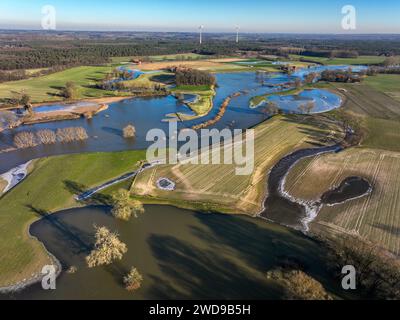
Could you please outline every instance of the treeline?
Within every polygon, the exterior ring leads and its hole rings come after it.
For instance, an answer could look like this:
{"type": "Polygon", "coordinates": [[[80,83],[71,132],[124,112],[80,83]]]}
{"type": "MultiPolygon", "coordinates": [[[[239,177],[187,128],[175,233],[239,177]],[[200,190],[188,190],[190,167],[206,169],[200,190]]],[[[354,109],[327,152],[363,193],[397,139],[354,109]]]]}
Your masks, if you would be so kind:
{"type": "Polygon", "coordinates": [[[208,44],[199,48],[197,44],[191,41],[183,42],[179,42],[175,40],[166,41],[146,40],[139,40],[134,43],[124,43],[112,42],[105,44],[92,41],[65,42],[61,48],[59,43],[55,43],[53,48],[51,42],[37,44],[31,45],[28,41],[25,48],[19,48],[2,50],[0,45],[0,70],[32,69],[33,68],[46,68],[56,66],[96,65],[110,62],[110,57],[129,56],[141,56],[164,55],[193,52],[211,55],[225,54],[233,54],[236,49],[230,45],[216,42],[208,44]]]}
{"type": "Polygon", "coordinates": [[[313,57],[338,58],[356,58],[360,55],[357,51],[353,50],[306,50],[304,51],[303,51],[302,55],[313,57]]]}
{"type": "Polygon", "coordinates": [[[175,73],[175,79],[176,83],[178,86],[185,85],[215,85],[216,81],[215,77],[211,74],[205,71],[198,70],[189,68],[176,68],[175,73]]]}
{"type": "Polygon", "coordinates": [[[0,82],[14,81],[21,80],[33,77],[37,77],[50,74],[64,70],[71,66],[65,65],[67,66],[55,66],[41,70],[39,70],[33,73],[29,73],[22,69],[20,70],[0,70],[0,82]]]}
{"type": "Polygon", "coordinates": [[[368,299],[391,300],[400,300],[400,262],[394,257],[377,246],[352,236],[347,236],[342,238],[329,240],[323,239],[328,250],[328,268],[337,276],[338,280],[343,279],[342,268],[347,265],[354,266],[357,272],[356,281],[356,287],[359,292],[368,299]]]}

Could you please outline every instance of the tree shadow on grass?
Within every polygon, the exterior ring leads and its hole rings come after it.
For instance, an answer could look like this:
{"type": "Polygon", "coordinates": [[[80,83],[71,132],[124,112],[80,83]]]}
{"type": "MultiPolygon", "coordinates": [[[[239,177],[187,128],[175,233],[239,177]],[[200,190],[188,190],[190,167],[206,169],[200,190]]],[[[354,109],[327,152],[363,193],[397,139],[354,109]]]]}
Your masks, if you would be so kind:
{"type": "Polygon", "coordinates": [[[297,124],[299,131],[308,136],[308,143],[316,146],[320,146],[337,143],[338,142],[328,137],[328,132],[330,133],[337,130],[338,122],[325,115],[299,115],[294,114],[290,115],[285,115],[283,121],[297,124]],[[309,126],[319,127],[317,129],[313,128],[309,126]]]}
{"type": "MultiPolygon", "coordinates": [[[[88,206],[93,205],[98,205],[109,206],[112,202],[112,197],[109,195],[102,193],[95,193],[89,198],[80,202],[88,206]]],[[[80,195],[88,191],[90,188],[86,186],[83,184],[73,181],[69,180],[67,180],[63,181],[64,184],[66,189],[73,195],[80,195]]]]}

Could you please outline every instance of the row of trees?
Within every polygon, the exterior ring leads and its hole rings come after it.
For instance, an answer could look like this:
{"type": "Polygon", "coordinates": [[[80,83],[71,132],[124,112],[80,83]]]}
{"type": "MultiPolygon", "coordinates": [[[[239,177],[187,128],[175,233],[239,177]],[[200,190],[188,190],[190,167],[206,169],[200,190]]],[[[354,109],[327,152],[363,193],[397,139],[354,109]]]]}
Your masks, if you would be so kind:
{"type": "Polygon", "coordinates": [[[26,131],[20,132],[14,135],[14,143],[15,147],[20,149],[24,148],[28,148],[37,146],[41,144],[47,145],[54,144],[58,142],[63,143],[68,143],[76,141],[82,141],[88,139],[88,135],[85,129],[81,127],[68,127],[66,128],[59,128],[55,133],[53,130],[47,129],[40,130],[35,133],[35,132],[26,131]]]}
{"type": "Polygon", "coordinates": [[[19,80],[35,77],[38,77],[50,74],[64,70],[70,66],[54,66],[52,67],[43,69],[33,72],[26,72],[28,71],[22,69],[12,70],[0,70],[0,82],[14,81],[19,80]]]}
{"type": "Polygon", "coordinates": [[[354,74],[351,70],[351,69],[346,71],[332,70],[326,70],[321,73],[321,80],[331,82],[340,82],[351,83],[358,82],[362,81],[360,75],[354,74]]]}

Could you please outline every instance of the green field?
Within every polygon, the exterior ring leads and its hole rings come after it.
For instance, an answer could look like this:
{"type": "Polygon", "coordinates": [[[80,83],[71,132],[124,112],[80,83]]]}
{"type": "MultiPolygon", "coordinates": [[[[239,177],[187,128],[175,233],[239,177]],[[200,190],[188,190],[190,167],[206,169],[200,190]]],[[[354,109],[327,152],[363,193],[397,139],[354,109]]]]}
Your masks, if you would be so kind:
{"type": "MultiPolygon", "coordinates": [[[[331,87],[337,90],[345,99],[343,110],[356,117],[358,122],[364,132],[364,138],[360,145],[376,149],[382,149],[392,151],[400,151],[400,145],[399,141],[400,135],[400,101],[396,100],[382,90],[387,90],[387,86],[382,86],[375,85],[382,79],[386,79],[385,75],[379,75],[372,78],[374,82],[374,86],[367,81],[363,84],[332,84],[331,87]]],[[[398,91],[400,94],[400,86],[398,91]]]]}
{"type": "MultiPolygon", "coordinates": [[[[150,60],[155,62],[164,61],[190,60],[205,59],[211,58],[209,56],[201,55],[193,53],[184,53],[182,54],[160,55],[153,56],[149,56],[150,60]]],[[[123,57],[113,57],[111,58],[112,64],[123,64],[128,63],[132,60],[133,56],[127,56],[123,57]]]]}
{"type": "Polygon", "coordinates": [[[123,81],[124,85],[128,87],[134,87],[145,88],[154,89],[155,85],[159,85],[164,86],[163,82],[156,81],[154,80],[158,77],[169,76],[173,76],[173,74],[171,73],[160,71],[160,72],[141,74],[138,78],[131,80],[123,81]]]}
{"type": "Polygon", "coordinates": [[[208,85],[197,86],[191,85],[181,85],[183,86],[178,86],[170,90],[178,94],[197,94],[199,98],[196,102],[187,104],[196,114],[196,116],[190,116],[180,113],[180,120],[190,120],[207,115],[213,107],[213,99],[215,95],[215,91],[213,87],[208,85]]]}
{"type": "Polygon", "coordinates": [[[23,90],[32,97],[32,102],[58,101],[63,99],[60,95],[60,91],[68,81],[74,82],[78,87],[78,94],[77,99],[84,98],[96,98],[106,96],[114,96],[116,93],[93,88],[97,80],[103,79],[106,74],[112,70],[112,67],[102,66],[93,67],[91,66],[85,66],[83,67],[76,67],[60,72],[40,77],[24,80],[8,82],[0,84],[0,98],[11,98],[13,92],[20,92],[23,90]]]}
{"type": "MultiPolygon", "coordinates": [[[[31,223],[39,218],[44,214],[79,205],[73,198],[73,195],[105,182],[135,169],[139,160],[145,159],[145,151],[128,151],[113,153],[97,153],[60,156],[36,160],[32,173],[18,186],[0,198],[0,255],[2,263],[0,265],[0,287],[10,285],[29,277],[34,273],[39,272],[41,268],[49,259],[41,244],[28,236],[28,228],[31,223]]],[[[94,198],[93,203],[104,203],[106,198],[98,196],[94,198]]]]}
{"type": "Polygon", "coordinates": [[[374,89],[385,93],[395,99],[399,101],[400,101],[400,75],[394,74],[380,74],[380,75],[368,77],[365,80],[365,84],[366,84],[374,89]]]}
{"type": "Polygon", "coordinates": [[[326,65],[370,65],[379,64],[383,62],[387,57],[375,56],[360,56],[356,58],[334,58],[316,57],[310,56],[294,55],[290,55],[290,58],[296,60],[305,59],[305,60],[314,62],[326,65]]]}
{"type": "MultiPolygon", "coordinates": [[[[133,193],[140,196],[147,202],[153,202],[174,204],[182,207],[238,213],[255,214],[261,210],[262,204],[266,191],[266,174],[277,161],[285,155],[295,150],[309,146],[316,142],[321,143],[332,143],[341,136],[336,125],[323,116],[308,117],[296,116],[277,116],[264,122],[255,128],[255,148],[254,171],[249,175],[236,175],[235,164],[214,164],[202,165],[194,164],[162,165],[143,172],[137,179],[132,189],[133,193]],[[176,190],[172,192],[159,190],[154,183],[161,177],[167,177],[176,182],[176,190]]],[[[213,151],[218,154],[223,151],[219,148],[213,151]]],[[[228,150],[232,151],[232,147],[228,146],[228,150]]]]}

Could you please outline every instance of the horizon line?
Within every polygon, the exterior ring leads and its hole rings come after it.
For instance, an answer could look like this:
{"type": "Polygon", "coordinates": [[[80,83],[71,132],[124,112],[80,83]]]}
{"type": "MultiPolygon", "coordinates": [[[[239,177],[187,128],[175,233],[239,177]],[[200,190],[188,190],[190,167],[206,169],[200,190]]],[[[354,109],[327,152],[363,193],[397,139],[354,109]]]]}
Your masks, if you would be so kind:
{"type": "MultiPolygon", "coordinates": [[[[127,33],[131,32],[140,33],[157,33],[169,34],[177,33],[196,34],[199,32],[193,31],[167,31],[145,30],[107,30],[101,29],[97,30],[79,29],[63,29],[63,28],[52,30],[48,30],[40,28],[10,28],[0,27],[0,31],[22,31],[47,32],[51,33],[60,32],[85,32],[114,33],[127,33]]],[[[268,34],[275,35],[341,35],[339,36],[346,35],[352,36],[359,35],[400,35],[400,33],[390,32],[380,32],[374,33],[368,32],[364,33],[342,32],[344,33],[332,32],[320,32],[322,33],[314,32],[269,32],[243,31],[239,34],[251,34],[255,35],[259,34],[268,35],[268,34]]],[[[232,30],[231,32],[225,31],[213,31],[203,32],[203,34],[236,34],[236,30],[232,30]]]]}

